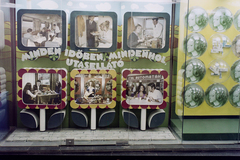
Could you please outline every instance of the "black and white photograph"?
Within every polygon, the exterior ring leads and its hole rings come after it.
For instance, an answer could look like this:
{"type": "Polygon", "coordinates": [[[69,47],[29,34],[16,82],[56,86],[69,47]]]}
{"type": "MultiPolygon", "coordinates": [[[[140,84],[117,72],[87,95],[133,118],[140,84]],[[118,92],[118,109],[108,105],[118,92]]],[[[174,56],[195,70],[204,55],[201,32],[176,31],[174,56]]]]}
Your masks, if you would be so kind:
{"type": "Polygon", "coordinates": [[[88,48],[110,48],[113,44],[113,22],[112,17],[108,16],[104,16],[98,15],[99,16],[93,15],[77,15],[75,19],[75,44],[77,47],[88,48]]]}
{"type": "Polygon", "coordinates": [[[60,15],[56,14],[44,14],[30,13],[26,13],[22,15],[21,20],[21,41],[23,46],[26,47],[39,47],[37,48],[44,47],[61,47],[63,42],[62,43],[63,35],[62,18],[60,15]]]}
{"type": "Polygon", "coordinates": [[[45,104],[43,105],[50,104],[59,104],[61,103],[62,95],[62,78],[60,74],[54,73],[25,73],[23,76],[22,85],[23,90],[22,91],[23,103],[28,104],[45,104]]]}
{"type": "Polygon", "coordinates": [[[158,75],[150,74],[129,74],[127,78],[126,91],[126,98],[127,98],[126,102],[130,105],[159,105],[163,103],[164,80],[163,76],[159,74],[158,75]]]}
{"type": "Polygon", "coordinates": [[[139,16],[138,16],[132,16],[134,17],[130,17],[127,21],[127,46],[131,48],[146,48],[161,49],[165,47],[166,41],[166,20],[162,17],[139,16]]]}

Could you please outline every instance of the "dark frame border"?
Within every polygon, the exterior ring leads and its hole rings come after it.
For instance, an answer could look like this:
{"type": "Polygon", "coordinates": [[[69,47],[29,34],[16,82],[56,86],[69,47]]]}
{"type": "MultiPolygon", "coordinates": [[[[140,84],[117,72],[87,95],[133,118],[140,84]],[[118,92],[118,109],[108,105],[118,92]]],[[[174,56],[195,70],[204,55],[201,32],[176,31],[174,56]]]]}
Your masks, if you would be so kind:
{"type": "Polygon", "coordinates": [[[17,13],[17,34],[18,32],[17,41],[18,47],[20,50],[24,50],[28,51],[33,50],[37,50],[39,48],[53,48],[51,47],[27,47],[22,44],[22,23],[21,19],[24,13],[25,14],[27,13],[32,14],[55,14],[60,16],[61,18],[62,16],[62,46],[60,47],[63,52],[66,48],[67,30],[66,30],[67,28],[66,15],[65,11],[61,10],[44,10],[24,9],[20,9],[17,13]]]}
{"type": "Polygon", "coordinates": [[[72,11],[70,15],[70,48],[74,50],[81,50],[85,52],[85,51],[94,52],[114,52],[117,48],[117,14],[114,12],[102,12],[84,11],[72,11]],[[112,46],[109,48],[98,48],[80,47],[76,46],[75,41],[75,24],[76,26],[75,20],[78,15],[85,15],[102,16],[110,16],[112,19],[113,25],[112,32],[113,30],[112,37],[112,46]]]}
{"type": "Polygon", "coordinates": [[[127,12],[124,14],[124,18],[123,35],[123,49],[126,50],[131,50],[129,49],[138,50],[150,50],[152,52],[159,53],[157,52],[162,53],[167,52],[169,49],[169,39],[170,21],[170,15],[167,13],[160,12],[156,13],[152,13],[138,12],[127,12]],[[127,44],[127,33],[128,27],[127,29],[128,23],[128,18],[135,16],[133,17],[142,16],[148,16],[161,17],[165,19],[166,21],[166,39],[164,48],[159,49],[143,48],[130,48],[127,44]]]}

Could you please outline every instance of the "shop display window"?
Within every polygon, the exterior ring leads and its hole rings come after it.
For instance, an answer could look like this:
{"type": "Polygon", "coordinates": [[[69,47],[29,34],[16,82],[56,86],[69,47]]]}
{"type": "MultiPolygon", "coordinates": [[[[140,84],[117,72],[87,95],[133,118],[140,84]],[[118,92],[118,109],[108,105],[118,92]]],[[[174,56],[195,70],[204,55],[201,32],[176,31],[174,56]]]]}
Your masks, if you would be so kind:
{"type": "MultiPolygon", "coordinates": [[[[144,0],[139,2],[111,0],[102,2],[97,0],[81,1],[74,0],[70,1],[44,0],[37,2],[33,0],[1,0],[0,6],[0,140],[3,140],[0,147],[7,147],[18,146],[23,148],[35,146],[59,146],[114,145],[118,146],[127,145],[143,145],[180,144],[186,141],[203,141],[210,140],[210,144],[215,140],[233,143],[239,143],[240,91],[240,26],[240,14],[239,5],[236,0],[168,1],[151,1],[144,0]]],[[[66,147],[67,151],[72,147],[66,147]]]]}

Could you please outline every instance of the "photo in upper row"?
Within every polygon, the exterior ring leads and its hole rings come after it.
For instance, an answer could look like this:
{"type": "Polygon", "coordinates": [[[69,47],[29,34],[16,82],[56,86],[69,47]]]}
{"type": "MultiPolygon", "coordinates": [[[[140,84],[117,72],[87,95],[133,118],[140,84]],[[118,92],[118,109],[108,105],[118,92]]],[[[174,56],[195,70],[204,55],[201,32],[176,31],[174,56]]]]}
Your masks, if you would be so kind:
{"type": "Polygon", "coordinates": [[[58,10],[38,10],[22,9],[18,11],[17,16],[17,20],[18,44],[18,48],[21,50],[35,50],[39,48],[46,48],[51,47],[49,48],[55,47],[60,48],[65,51],[66,45],[66,14],[64,11],[58,10]]]}
{"type": "Polygon", "coordinates": [[[99,12],[73,11],[71,14],[71,28],[70,43],[71,49],[77,50],[80,49],[84,51],[97,51],[101,52],[102,51],[106,52],[115,51],[117,47],[117,17],[116,13],[112,12],[99,12]]]}
{"type": "MultiPolygon", "coordinates": [[[[66,47],[67,34],[66,17],[66,12],[59,10],[38,10],[22,9],[17,12],[18,42],[18,48],[21,50],[36,50],[39,48],[49,48],[60,47],[63,51],[66,47]]],[[[70,45],[71,49],[75,50],[103,52],[109,52],[117,50],[117,14],[113,12],[104,12],[82,11],[72,11],[70,17],[70,45]]],[[[124,31],[123,35],[124,39],[123,44],[123,49],[127,50],[132,49],[146,49],[155,52],[167,52],[169,47],[169,36],[170,16],[166,13],[155,13],[127,12],[124,16],[124,31]]]]}
{"type": "Polygon", "coordinates": [[[170,18],[169,14],[165,13],[152,13],[132,12],[127,12],[124,16],[123,42],[123,48],[124,50],[135,49],[146,49],[151,51],[152,52],[167,52],[169,47],[169,34],[170,18]]]}

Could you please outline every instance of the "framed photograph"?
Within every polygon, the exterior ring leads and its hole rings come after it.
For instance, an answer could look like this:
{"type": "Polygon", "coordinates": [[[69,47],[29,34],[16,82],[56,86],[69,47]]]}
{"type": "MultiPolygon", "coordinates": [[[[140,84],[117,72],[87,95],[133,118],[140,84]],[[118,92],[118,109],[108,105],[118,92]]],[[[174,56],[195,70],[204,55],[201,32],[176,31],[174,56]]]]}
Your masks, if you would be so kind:
{"type": "Polygon", "coordinates": [[[67,103],[67,87],[66,83],[67,79],[67,72],[65,68],[50,69],[38,68],[23,68],[18,71],[19,80],[18,81],[18,105],[20,108],[31,109],[64,109],[67,103]]]}
{"type": "Polygon", "coordinates": [[[80,49],[84,51],[88,51],[107,52],[115,51],[117,47],[117,14],[113,12],[98,12],[74,11],[71,13],[71,17],[70,22],[71,26],[70,31],[71,29],[70,43],[71,49],[75,50],[79,50],[80,49]]]}
{"type": "Polygon", "coordinates": [[[66,14],[64,11],[58,10],[38,10],[22,9],[17,12],[17,22],[18,42],[18,48],[21,50],[35,50],[39,48],[61,48],[63,52],[64,49],[65,51],[66,45],[67,34],[66,25],[66,14]]]}
{"type": "Polygon", "coordinates": [[[134,49],[145,50],[149,50],[152,52],[167,52],[169,48],[169,33],[170,21],[170,17],[168,13],[152,13],[132,12],[127,12],[124,16],[123,42],[123,49],[126,50],[134,49]]]}
{"type": "Polygon", "coordinates": [[[71,90],[70,97],[71,95],[71,100],[70,104],[72,108],[76,109],[77,108],[87,109],[88,108],[114,108],[116,105],[116,71],[114,70],[81,70],[75,69],[70,72],[71,78],[71,90]]]}
{"type": "Polygon", "coordinates": [[[124,69],[122,72],[122,107],[126,109],[163,109],[167,106],[166,102],[167,92],[164,90],[167,88],[168,84],[165,80],[168,76],[168,75],[167,71],[163,70],[136,69],[124,69]]]}

